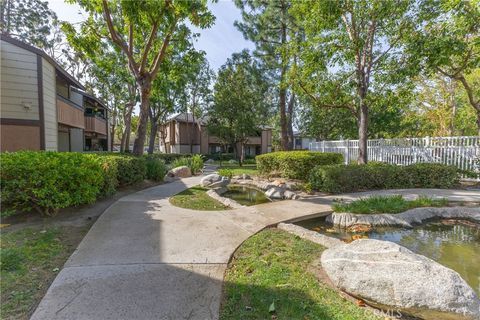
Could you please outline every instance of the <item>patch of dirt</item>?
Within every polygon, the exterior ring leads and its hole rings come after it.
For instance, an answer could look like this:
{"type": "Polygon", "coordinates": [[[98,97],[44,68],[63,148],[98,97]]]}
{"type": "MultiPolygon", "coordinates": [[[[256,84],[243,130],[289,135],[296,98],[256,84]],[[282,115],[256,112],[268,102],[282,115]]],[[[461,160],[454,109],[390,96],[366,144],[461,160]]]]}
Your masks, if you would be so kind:
{"type": "Polygon", "coordinates": [[[37,211],[22,212],[10,217],[2,218],[2,226],[1,230],[6,233],[19,230],[25,228],[29,228],[57,226],[69,226],[76,227],[91,226],[96,220],[109,206],[122,197],[136,192],[145,189],[162,184],[162,183],[150,181],[147,180],[132,186],[121,188],[113,195],[109,197],[101,199],[92,204],[66,208],[60,210],[55,216],[49,217],[40,215],[37,211]]]}

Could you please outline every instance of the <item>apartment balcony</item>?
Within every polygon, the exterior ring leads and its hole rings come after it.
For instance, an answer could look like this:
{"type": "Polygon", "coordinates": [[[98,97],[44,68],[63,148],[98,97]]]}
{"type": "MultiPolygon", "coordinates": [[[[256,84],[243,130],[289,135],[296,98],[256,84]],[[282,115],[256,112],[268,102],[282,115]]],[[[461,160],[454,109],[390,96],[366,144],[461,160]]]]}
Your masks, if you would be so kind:
{"type": "Polygon", "coordinates": [[[104,119],[96,116],[90,115],[85,115],[84,119],[85,123],[85,131],[88,132],[93,132],[98,134],[107,135],[107,121],[104,119]]]}
{"type": "Polygon", "coordinates": [[[84,111],[83,107],[78,105],[70,100],[66,99],[59,95],[57,95],[57,101],[56,99],[57,107],[57,115],[58,123],[66,125],[72,127],[84,129],[85,127],[84,115],[84,111]]]}

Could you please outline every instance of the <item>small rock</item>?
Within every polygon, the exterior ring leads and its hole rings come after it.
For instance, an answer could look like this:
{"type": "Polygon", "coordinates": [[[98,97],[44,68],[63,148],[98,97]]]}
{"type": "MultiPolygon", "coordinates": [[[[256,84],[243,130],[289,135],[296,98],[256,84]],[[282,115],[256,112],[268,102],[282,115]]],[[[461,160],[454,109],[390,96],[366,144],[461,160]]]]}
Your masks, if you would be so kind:
{"type": "Polygon", "coordinates": [[[296,193],[292,191],[288,190],[287,189],[284,193],[284,198],[287,199],[294,199],[296,197],[296,193]]]}
{"type": "Polygon", "coordinates": [[[285,186],[286,182],[285,181],[280,179],[277,179],[275,180],[271,183],[275,186],[285,186]]]}
{"type": "Polygon", "coordinates": [[[283,199],[284,193],[284,189],[279,187],[272,187],[266,191],[265,194],[268,198],[275,199],[283,199]]]}
{"type": "Polygon", "coordinates": [[[242,177],[243,180],[251,180],[251,177],[249,175],[245,174],[243,174],[242,177]]]}
{"type": "Polygon", "coordinates": [[[207,187],[213,184],[222,180],[222,176],[218,175],[220,174],[210,174],[202,178],[200,183],[203,187],[207,187]]]}
{"type": "Polygon", "coordinates": [[[209,159],[205,161],[205,163],[210,164],[210,163],[214,163],[214,160],[213,159],[209,159]]]}
{"type": "Polygon", "coordinates": [[[172,180],[167,178],[182,178],[191,177],[192,175],[190,168],[186,166],[179,166],[181,167],[174,168],[168,171],[164,179],[165,181],[172,180]]]}
{"type": "Polygon", "coordinates": [[[228,178],[224,177],[223,176],[221,180],[211,184],[207,187],[212,188],[217,188],[226,187],[230,182],[230,180],[228,178]]]}

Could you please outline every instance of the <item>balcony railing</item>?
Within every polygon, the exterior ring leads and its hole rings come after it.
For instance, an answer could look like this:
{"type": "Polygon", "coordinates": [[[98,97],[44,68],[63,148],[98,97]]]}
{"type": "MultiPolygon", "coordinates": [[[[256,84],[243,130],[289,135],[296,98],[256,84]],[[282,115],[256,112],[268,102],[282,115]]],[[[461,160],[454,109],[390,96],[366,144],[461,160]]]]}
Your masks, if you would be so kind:
{"type": "Polygon", "coordinates": [[[85,115],[85,131],[90,132],[94,132],[100,134],[107,135],[107,123],[105,119],[99,117],[87,115],[85,115]]]}
{"type": "Polygon", "coordinates": [[[69,100],[57,95],[57,111],[58,123],[64,124],[72,127],[83,128],[85,127],[84,118],[84,112],[82,107],[69,100]]]}

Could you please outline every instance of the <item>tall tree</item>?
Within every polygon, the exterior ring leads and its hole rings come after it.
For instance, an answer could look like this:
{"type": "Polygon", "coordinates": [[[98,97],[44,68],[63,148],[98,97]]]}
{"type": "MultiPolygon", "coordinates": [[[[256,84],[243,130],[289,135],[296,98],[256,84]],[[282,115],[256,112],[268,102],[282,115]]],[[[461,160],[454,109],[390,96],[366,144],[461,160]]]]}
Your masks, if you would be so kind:
{"type": "Polygon", "coordinates": [[[219,71],[216,82],[214,86],[214,103],[208,110],[207,114],[208,118],[207,128],[210,133],[220,138],[225,144],[229,144],[233,146],[235,153],[242,165],[245,152],[244,148],[249,136],[256,136],[260,130],[261,125],[265,124],[268,116],[269,105],[268,84],[264,76],[247,51],[244,51],[238,54],[234,54],[219,71]]]}
{"type": "Polygon", "coordinates": [[[359,144],[359,152],[358,163],[367,163],[367,147],[369,112],[371,105],[383,97],[384,91],[407,79],[406,71],[412,71],[402,59],[401,38],[411,27],[411,20],[409,13],[415,1],[372,0],[316,1],[302,0],[294,2],[291,12],[297,17],[301,27],[305,32],[305,40],[298,47],[298,51],[294,51],[299,57],[299,65],[296,71],[295,84],[298,91],[309,97],[321,108],[344,108],[350,111],[357,121],[359,144]]]}
{"type": "Polygon", "coordinates": [[[35,0],[0,0],[0,24],[1,32],[8,35],[43,49],[50,48],[53,46],[51,35],[51,30],[57,19],[57,15],[53,11],[49,9],[47,1],[35,0]]]}
{"type": "Polygon", "coordinates": [[[413,58],[420,58],[419,61],[426,70],[428,74],[439,73],[456,81],[464,88],[471,106],[475,111],[477,116],[478,133],[480,136],[480,84],[472,82],[474,78],[468,76],[480,68],[480,6],[478,1],[434,0],[421,0],[419,7],[416,33],[410,33],[408,51],[413,58]]]}
{"type": "Polygon", "coordinates": [[[172,45],[176,45],[182,41],[189,41],[189,37],[183,37],[178,35],[185,35],[186,24],[187,20],[193,25],[203,28],[208,27],[213,23],[214,18],[208,9],[206,0],[177,1],[169,0],[149,0],[139,1],[117,0],[113,1],[101,0],[70,0],[78,3],[90,16],[83,24],[84,30],[89,32],[85,36],[93,42],[106,39],[120,50],[127,58],[129,70],[136,82],[140,96],[140,112],[133,152],[138,155],[143,154],[146,137],[149,112],[149,104],[152,91],[152,85],[161,69],[162,64],[168,53],[168,48],[172,45]]]}
{"type": "Polygon", "coordinates": [[[242,15],[242,21],[236,21],[235,24],[245,37],[255,43],[256,47],[254,53],[263,63],[263,68],[268,71],[270,75],[270,79],[277,88],[281,141],[281,149],[286,150],[292,149],[293,135],[292,127],[295,101],[295,97],[291,92],[289,97],[289,88],[287,80],[287,74],[292,62],[287,53],[287,44],[296,35],[291,33],[297,29],[293,27],[295,23],[293,18],[289,11],[292,0],[278,0],[274,1],[266,0],[235,0],[235,4],[241,9],[242,15]]]}

